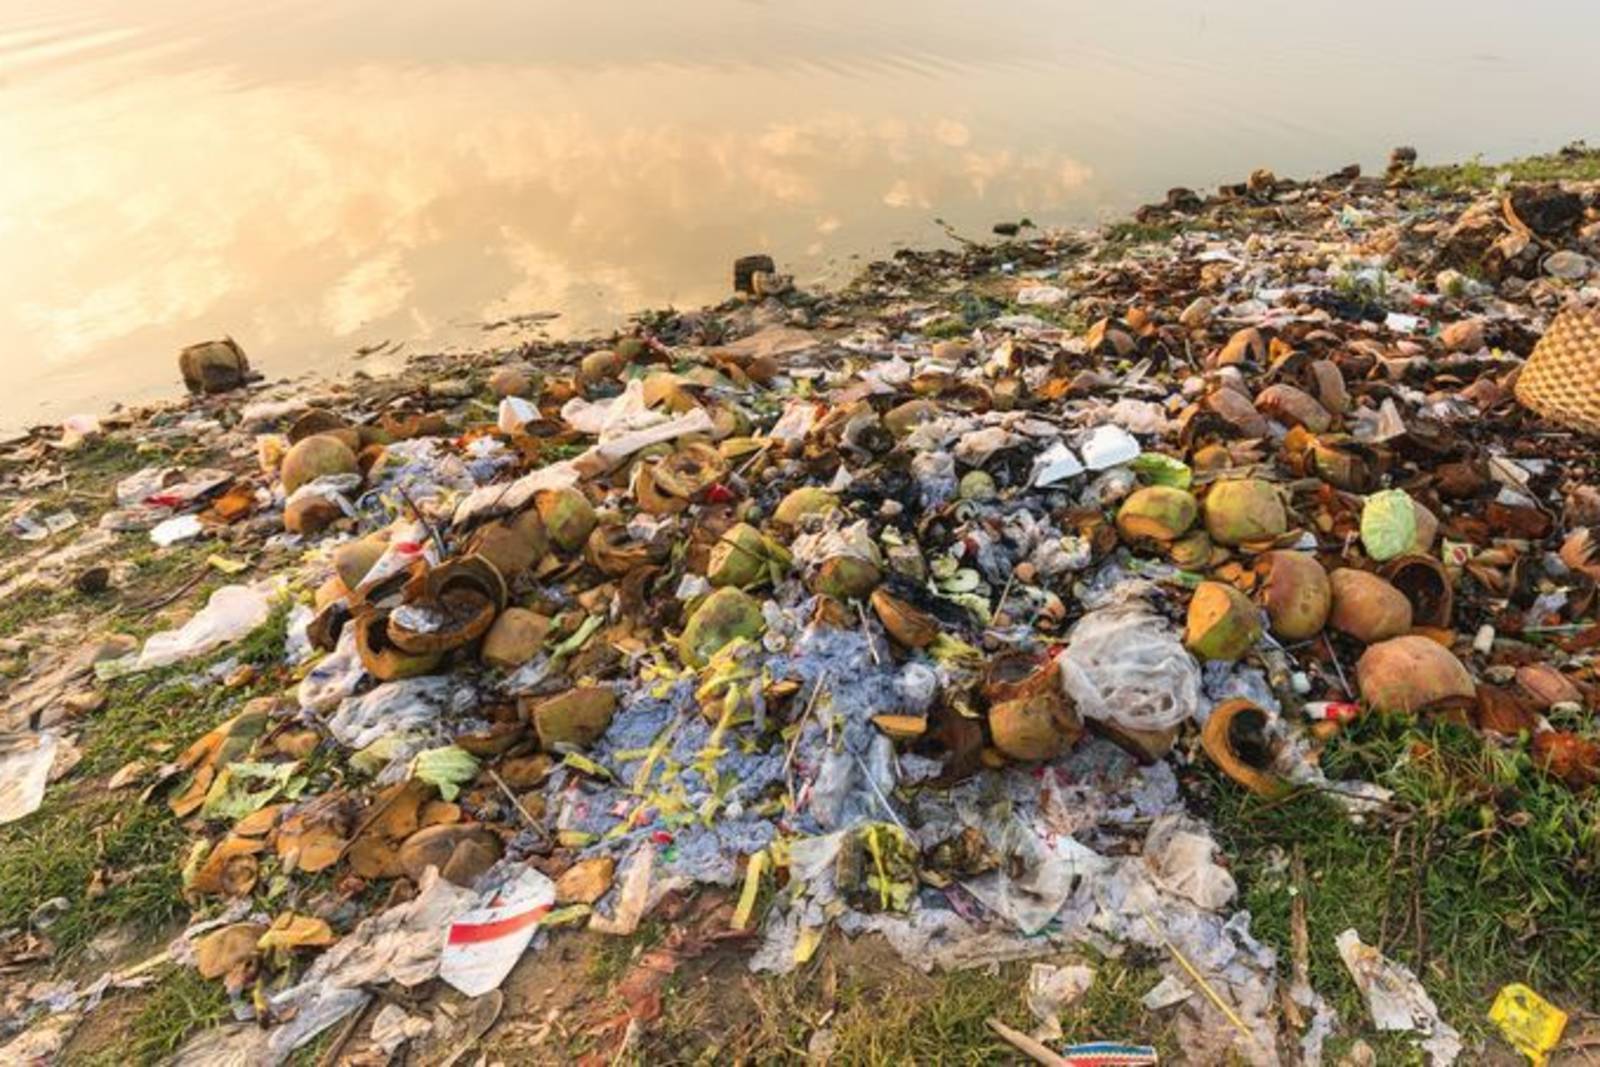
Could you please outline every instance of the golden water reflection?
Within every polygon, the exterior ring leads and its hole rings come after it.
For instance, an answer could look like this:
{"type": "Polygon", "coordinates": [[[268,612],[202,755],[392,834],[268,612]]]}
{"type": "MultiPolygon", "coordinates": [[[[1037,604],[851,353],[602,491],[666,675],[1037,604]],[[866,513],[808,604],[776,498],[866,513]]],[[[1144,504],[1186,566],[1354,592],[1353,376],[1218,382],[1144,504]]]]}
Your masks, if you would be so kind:
{"type": "Polygon", "coordinates": [[[1409,94],[1407,115],[1366,116],[1418,78],[1339,40],[1295,43],[1263,22],[1275,7],[1246,1],[1217,16],[1177,3],[1092,4],[1020,2],[1001,11],[976,2],[810,4],[804,11],[736,0],[687,0],[676,5],[479,0],[448,5],[287,2],[233,10],[177,0],[105,5],[85,0],[48,13],[0,0],[0,326],[12,386],[0,398],[0,426],[174,392],[173,352],[191,340],[230,332],[271,375],[343,366],[356,348],[396,339],[415,349],[493,343],[480,323],[560,310],[559,330],[606,328],[640,307],[719,300],[734,255],[765,249],[806,280],[842,279],[864,254],[941,238],[935,215],[970,233],[1024,214],[1042,222],[1082,221],[1152,196],[1176,181],[1218,180],[1264,161],[1288,171],[1377,158],[1396,140],[1515,152],[1584,133],[1572,116],[1593,116],[1596,89],[1568,87],[1560,109],[1540,95],[1555,73],[1487,33],[1445,41],[1452,60],[1500,82],[1500,106],[1464,131],[1449,118],[1479,101],[1475,86],[1409,94]],[[1354,77],[1337,109],[1320,78],[1354,77]],[[1507,109],[1523,98],[1544,100],[1536,122],[1507,109]]]}

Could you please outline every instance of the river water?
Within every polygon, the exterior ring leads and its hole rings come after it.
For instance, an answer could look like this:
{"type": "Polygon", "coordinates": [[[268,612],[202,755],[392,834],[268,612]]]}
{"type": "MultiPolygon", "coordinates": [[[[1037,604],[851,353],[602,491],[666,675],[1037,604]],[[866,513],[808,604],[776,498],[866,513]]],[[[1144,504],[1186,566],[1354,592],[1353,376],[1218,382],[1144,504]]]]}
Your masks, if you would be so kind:
{"type": "Polygon", "coordinates": [[[567,332],[609,327],[644,306],[695,306],[724,297],[734,256],[764,249],[805,282],[844,281],[872,255],[944,239],[937,218],[970,235],[1024,215],[1042,224],[1090,222],[1160,196],[1172,184],[1206,187],[1266,165],[1288,176],[1319,173],[1353,161],[1378,169],[1393,144],[1415,144],[1425,159],[1505,158],[1600,134],[1600,83],[1591,70],[1600,6],[1592,1],[1396,0],[1083,0],[406,0],[0,0],[0,345],[8,388],[0,391],[0,428],[176,393],[175,351],[190,341],[231,333],[270,376],[361,366],[359,354],[383,344],[407,352],[500,344],[527,335],[540,312],[561,313],[541,328],[567,332]]]}

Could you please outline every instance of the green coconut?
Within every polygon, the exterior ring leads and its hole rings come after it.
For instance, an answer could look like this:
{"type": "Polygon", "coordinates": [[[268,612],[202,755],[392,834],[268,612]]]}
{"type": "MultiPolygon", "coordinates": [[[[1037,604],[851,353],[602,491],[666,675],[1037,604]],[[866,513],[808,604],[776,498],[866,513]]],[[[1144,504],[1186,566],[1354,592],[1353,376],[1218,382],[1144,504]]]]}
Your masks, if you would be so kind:
{"type": "Polygon", "coordinates": [[[1286,531],[1289,519],[1277,487],[1261,479],[1233,479],[1219,482],[1213,485],[1205,498],[1204,515],[1206,529],[1214,542],[1230,546],[1276,538],[1286,531]]]}
{"type": "Polygon", "coordinates": [[[839,509],[840,503],[836,495],[819,487],[803,487],[790,491],[777,506],[771,518],[780,525],[794,527],[807,515],[820,514],[839,509]]]}
{"type": "Polygon", "coordinates": [[[765,631],[765,622],[760,605],[756,600],[737,588],[725,587],[715,591],[703,600],[690,617],[678,641],[679,652],[684,662],[697,667],[702,666],[725,645],[738,638],[756,639],[765,631]]]}
{"type": "Polygon", "coordinates": [[[768,540],[758,529],[746,523],[739,523],[727,530],[710,551],[706,577],[715,586],[748,587],[768,577],[773,563],[786,567],[789,561],[788,553],[768,540]]]}
{"type": "Polygon", "coordinates": [[[1189,605],[1184,641],[1187,648],[1197,657],[1204,660],[1234,661],[1244,655],[1256,642],[1262,634],[1259,612],[1249,597],[1231,585],[1208,581],[1198,585],[1189,605]]]}
{"type": "Polygon", "coordinates": [[[855,556],[838,556],[826,560],[812,578],[811,587],[814,592],[841,600],[847,600],[867,596],[883,580],[880,568],[871,561],[855,556]]]}
{"type": "Polygon", "coordinates": [[[995,748],[1009,758],[1025,762],[1035,762],[1053,759],[1068,749],[1082,732],[1075,717],[1059,693],[1042,693],[1037,695],[999,703],[989,709],[988,719],[995,748]]]}
{"type": "Polygon", "coordinates": [[[359,473],[359,465],[355,454],[345,443],[330,435],[318,434],[306,438],[293,445],[284,456],[281,468],[281,476],[286,494],[291,494],[303,486],[321,477],[359,473]]]}
{"type": "Polygon", "coordinates": [[[1123,503],[1117,514],[1116,523],[1118,531],[1126,541],[1152,540],[1167,543],[1182,537],[1194,523],[1198,514],[1198,505],[1194,496],[1185,490],[1159,485],[1136,489],[1123,503]]]}
{"type": "Polygon", "coordinates": [[[536,508],[550,541],[566,552],[575,552],[583,547],[598,522],[594,508],[582,492],[574,488],[562,488],[539,493],[536,499],[536,508]]]}

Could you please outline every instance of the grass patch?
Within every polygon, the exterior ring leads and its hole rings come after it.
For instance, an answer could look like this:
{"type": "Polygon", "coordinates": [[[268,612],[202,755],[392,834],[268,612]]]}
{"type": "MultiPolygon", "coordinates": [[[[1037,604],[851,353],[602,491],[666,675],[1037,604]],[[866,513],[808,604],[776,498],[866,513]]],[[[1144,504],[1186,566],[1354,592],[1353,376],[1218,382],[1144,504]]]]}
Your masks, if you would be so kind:
{"type": "Polygon", "coordinates": [[[14,636],[30,624],[36,623],[68,609],[75,595],[70,589],[36,584],[21,589],[0,603],[0,637],[14,636]]]}
{"type": "Polygon", "coordinates": [[[1185,225],[1178,223],[1144,223],[1128,220],[1110,224],[1104,229],[1105,245],[1098,253],[1096,258],[1102,260],[1120,257],[1132,249],[1146,244],[1165,244],[1185,231],[1185,225]]]}
{"type": "Polygon", "coordinates": [[[70,1050],[67,1061],[85,1067],[122,1067],[127,1064],[152,1065],[165,1062],[190,1036],[225,1021],[229,1014],[227,995],[220,983],[203,979],[191,967],[169,967],[156,985],[107,1004],[101,1011],[120,1012],[113,1029],[87,1042],[90,1048],[70,1050]]]}
{"type": "Polygon", "coordinates": [[[1592,149],[1580,142],[1558,152],[1533,156],[1501,163],[1486,163],[1480,158],[1457,164],[1417,168],[1412,174],[1411,185],[1422,190],[1437,193],[1453,193],[1476,192],[1492,188],[1501,174],[1508,173],[1513,181],[1532,182],[1567,180],[1600,180],[1600,149],[1592,149]]]}
{"type": "Polygon", "coordinates": [[[1339,932],[1351,928],[1417,973],[1450,1022],[1474,1040],[1490,1032],[1484,1015],[1499,985],[1520,980],[1553,997],[1591,1009],[1600,983],[1600,795],[1575,795],[1537,771],[1522,750],[1500,751],[1464,728],[1419,725],[1375,715],[1362,720],[1331,746],[1323,759],[1331,778],[1362,778],[1394,789],[1401,817],[1358,827],[1322,795],[1304,794],[1282,803],[1261,802],[1211,774],[1201,788],[1215,805],[1211,813],[1222,847],[1234,860],[1255,933],[1289,959],[1291,903],[1296,892],[1305,894],[1312,984],[1335,1003],[1348,1024],[1359,1024],[1368,1014],[1332,943],[1339,932]],[[1305,883],[1296,886],[1289,857],[1297,850],[1304,861],[1305,883]]]}
{"type": "Polygon", "coordinates": [[[187,910],[180,896],[179,862],[189,837],[160,803],[138,804],[125,797],[96,794],[83,801],[58,792],[30,817],[0,829],[0,928],[25,926],[41,903],[63,897],[69,906],[44,932],[56,943],[58,961],[71,957],[96,935],[127,924],[145,931],[159,929],[187,910]]]}
{"type": "Polygon", "coordinates": [[[659,919],[645,919],[633,934],[625,937],[605,937],[598,942],[588,962],[588,977],[597,985],[608,986],[623,977],[638,957],[660,943],[668,932],[668,925],[659,919]]]}

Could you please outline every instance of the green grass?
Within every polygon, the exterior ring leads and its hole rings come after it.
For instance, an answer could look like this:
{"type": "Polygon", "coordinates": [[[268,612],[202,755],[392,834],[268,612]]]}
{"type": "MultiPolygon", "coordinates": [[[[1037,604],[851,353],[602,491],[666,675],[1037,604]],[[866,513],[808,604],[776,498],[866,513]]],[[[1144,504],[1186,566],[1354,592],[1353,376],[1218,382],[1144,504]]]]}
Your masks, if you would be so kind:
{"type": "Polygon", "coordinates": [[[75,599],[84,599],[72,589],[38,584],[25,587],[0,602],[0,637],[11,637],[31,625],[67,610],[75,599]]]}
{"type": "Polygon", "coordinates": [[[98,781],[132,760],[141,759],[151,766],[173,759],[194,740],[233,713],[245,700],[273,689],[275,678],[268,672],[253,686],[227,690],[201,676],[206,665],[231,656],[263,667],[280,662],[287,605],[282,605],[252,635],[204,660],[119,679],[108,686],[106,706],[85,734],[83,759],[70,777],[49,789],[39,812],[0,828],[0,928],[23,924],[41,903],[58,897],[67,899],[69,908],[46,932],[58,947],[58,961],[72,958],[94,935],[125,925],[143,931],[158,930],[187,911],[180,894],[180,865],[190,841],[159,796],[141,804],[136,786],[112,795],[100,790],[98,781]]]}
{"type": "Polygon", "coordinates": [[[605,937],[598,942],[588,962],[587,976],[598,987],[608,986],[623,977],[639,956],[653,948],[664,939],[668,931],[667,925],[660,920],[646,919],[633,934],[625,937],[605,937]]]}
{"type": "Polygon", "coordinates": [[[1600,180],[1600,150],[1578,145],[1568,150],[1495,164],[1485,163],[1479,158],[1462,163],[1418,168],[1413,172],[1411,184],[1421,190],[1438,193],[1478,192],[1493,187],[1501,173],[1509,173],[1513,181],[1528,182],[1567,180],[1600,180]]]}
{"type": "Polygon", "coordinates": [[[1523,981],[1542,993],[1593,1010],[1600,970],[1600,794],[1576,795],[1537,771],[1523,751],[1497,751],[1466,729],[1443,726],[1424,728],[1376,716],[1363,720],[1331,747],[1323,759],[1331,778],[1365,778],[1394,790],[1403,815],[1364,826],[1351,822],[1322,795],[1306,793],[1276,804],[1251,797],[1211,774],[1201,789],[1215,806],[1210,813],[1224,851],[1233,860],[1256,933],[1290,959],[1290,913],[1294,893],[1305,893],[1312,985],[1336,1004],[1346,1022],[1366,1020],[1365,1008],[1334,947],[1334,936],[1349,927],[1418,974],[1448,1020],[1473,1039],[1490,1032],[1484,1015],[1499,985],[1523,981]],[[1295,886],[1288,859],[1297,850],[1304,860],[1306,883],[1295,886]]]}
{"type": "Polygon", "coordinates": [[[48,797],[38,812],[0,830],[0,928],[24,925],[41,903],[63,897],[69,907],[44,931],[57,947],[57,963],[69,960],[93,937],[126,925],[142,931],[156,930],[187,911],[180,896],[179,861],[189,838],[161,803],[139,804],[129,796],[90,795],[86,800],[59,793],[48,797]]]}
{"type": "Polygon", "coordinates": [[[1133,249],[1143,245],[1167,243],[1187,229],[1181,223],[1144,223],[1129,220],[1109,224],[1103,231],[1107,243],[1095,255],[1101,261],[1119,258],[1133,249]]]}
{"type": "Polygon", "coordinates": [[[190,1035],[222,1022],[227,1014],[227,997],[221,983],[204,979],[190,967],[178,967],[168,972],[154,989],[130,1024],[128,1050],[136,1064],[160,1063],[180,1046],[190,1035]]]}

